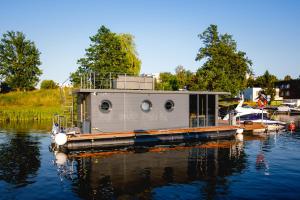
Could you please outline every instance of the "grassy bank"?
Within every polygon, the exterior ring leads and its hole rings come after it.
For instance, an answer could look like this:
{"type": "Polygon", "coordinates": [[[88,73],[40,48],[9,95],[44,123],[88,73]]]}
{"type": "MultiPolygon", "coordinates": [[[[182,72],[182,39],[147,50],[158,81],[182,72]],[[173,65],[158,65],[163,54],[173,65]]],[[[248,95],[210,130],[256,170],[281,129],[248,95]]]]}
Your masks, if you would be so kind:
{"type": "Polygon", "coordinates": [[[60,113],[61,111],[60,94],[59,89],[53,89],[51,90],[38,90],[26,92],[12,92],[5,94],[0,94],[0,121],[21,121],[46,120],[50,120],[55,113],[60,113]]]}

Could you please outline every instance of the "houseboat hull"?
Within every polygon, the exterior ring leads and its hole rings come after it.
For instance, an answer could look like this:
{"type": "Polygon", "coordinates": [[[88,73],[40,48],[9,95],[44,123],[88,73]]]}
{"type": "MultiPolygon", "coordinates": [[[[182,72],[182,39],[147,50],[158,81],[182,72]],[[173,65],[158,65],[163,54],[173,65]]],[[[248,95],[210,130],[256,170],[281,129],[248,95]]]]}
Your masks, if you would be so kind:
{"type": "Polygon", "coordinates": [[[235,137],[238,127],[236,126],[217,126],[215,127],[206,127],[188,128],[176,129],[154,130],[131,132],[109,133],[78,134],[70,135],[67,136],[67,142],[63,145],[55,147],[57,148],[68,151],[77,150],[102,149],[113,148],[117,148],[135,146],[149,146],[165,144],[170,144],[186,142],[200,141],[204,141],[218,139],[230,139],[235,137]]]}

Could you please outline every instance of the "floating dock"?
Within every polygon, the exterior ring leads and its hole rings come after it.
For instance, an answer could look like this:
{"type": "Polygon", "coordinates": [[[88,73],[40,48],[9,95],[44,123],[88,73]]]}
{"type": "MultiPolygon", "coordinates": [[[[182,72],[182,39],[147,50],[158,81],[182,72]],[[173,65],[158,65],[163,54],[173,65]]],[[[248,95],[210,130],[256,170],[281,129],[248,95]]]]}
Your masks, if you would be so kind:
{"type": "Polygon", "coordinates": [[[173,129],[151,130],[142,130],[126,132],[115,132],[113,133],[105,132],[82,134],[67,134],[67,142],[63,145],[59,146],[59,149],[68,151],[79,150],[102,149],[117,148],[135,146],[149,146],[163,144],[170,144],[187,142],[202,141],[225,139],[234,139],[237,133],[237,129],[243,129],[247,133],[254,134],[259,132],[264,133],[277,130],[268,130],[266,125],[259,123],[252,124],[231,126],[233,125],[226,125],[207,127],[183,128],[173,129]]]}
{"type": "Polygon", "coordinates": [[[129,146],[140,146],[144,145],[148,146],[152,144],[159,144],[179,142],[186,142],[204,140],[219,139],[234,138],[236,132],[239,127],[237,126],[215,126],[213,127],[208,127],[186,128],[174,129],[154,130],[126,132],[102,133],[84,134],[80,134],[68,135],[66,144],[61,147],[68,150],[97,149],[120,147],[129,146]]]}

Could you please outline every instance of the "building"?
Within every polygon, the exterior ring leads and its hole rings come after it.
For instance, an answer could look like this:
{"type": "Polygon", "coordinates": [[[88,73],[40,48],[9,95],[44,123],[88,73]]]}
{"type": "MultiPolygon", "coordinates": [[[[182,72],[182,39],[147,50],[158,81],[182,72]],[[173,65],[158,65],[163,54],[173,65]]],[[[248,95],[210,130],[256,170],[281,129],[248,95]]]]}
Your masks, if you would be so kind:
{"type": "Polygon", "coordinates": [[[279,95],[281,97],[284,99],[284,103],[293,103],[297,106],[300,106],[300,79],[296,79],[292,80],[284,81],[279,81],[276,83],[276,87],[280,90],[279,95]]]}
{"type": "MultiPolygon", "coordinates": [[[[247,101],[257,101],[257,100],[259,93],[262,89],[263,88],[258,87],[255,87],[251,88],[247,88],[242,92],[244,96],[244,99],[247,101]]],[[[276,93],[274,99],[276,101],[282,101],[283,99],[283,98],[279,96],[279,88],[276,88],[276,93]]]]}
{"type": "Polygon", "coordinates": [[[74,92],[78,95],[78,118],[82,128],[83,133],[115,132],[126,131],[132,131],[154,129],[165,129],[178,128],[193,127],[216,126],[218,117],[218,95],[229,94],[225,92],[216,92],[166,91],[144,90],[128,90],[106,89],[79,89],[74,92]]]}

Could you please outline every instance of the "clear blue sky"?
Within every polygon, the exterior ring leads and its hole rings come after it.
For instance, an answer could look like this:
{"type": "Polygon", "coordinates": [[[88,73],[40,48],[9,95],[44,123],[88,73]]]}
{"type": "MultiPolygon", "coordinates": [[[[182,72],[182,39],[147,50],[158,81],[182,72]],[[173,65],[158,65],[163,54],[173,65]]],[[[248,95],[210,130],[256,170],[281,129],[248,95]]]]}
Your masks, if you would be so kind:
{"type": "Polygon", "coordinates": [[[202,44],[197,35],[202,32],[211,24],[218,25],[220,33],[227,33],[232,34],[238,45],[238,49],[244,51],[253,62],[253,70],[256,75],[262,75],[266,69],[280,78],[288,74],[295,78],[300,75],[300,1],[285,0],[241,0],[237,1],[209,0],[205,1],[197,0],[168,0],[84,0],[0,0],[0,35],[9,30],[20,31],[25,33],[28,39],[33,40],[41,52],[41,57],[43,74],[41,79],[52,79],[61,83],[77,68],[77,60],[84,56],[85,50],[90,44],[89,36],[94,35],[102,24],[118,33],[129,33],[134,35],[138,53],[141,60],[143,73],[152,73],[166,71],[174,72],[175,66],[182,65],[187,69],[194,71],[202,64],[195,61],[195,57],[202,44]]]}

